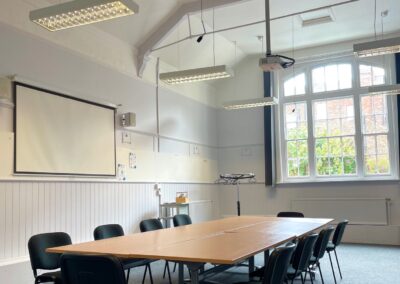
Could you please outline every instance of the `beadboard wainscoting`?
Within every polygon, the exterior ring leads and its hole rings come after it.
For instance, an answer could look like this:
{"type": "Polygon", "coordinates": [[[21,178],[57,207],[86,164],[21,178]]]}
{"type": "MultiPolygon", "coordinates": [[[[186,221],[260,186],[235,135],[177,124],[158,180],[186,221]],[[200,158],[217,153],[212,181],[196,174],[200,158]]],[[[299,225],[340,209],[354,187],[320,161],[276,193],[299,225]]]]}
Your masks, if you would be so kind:
{"type": "MultiPolygon", "coordinates": [[[[11,263],[19,259],[25,259],[28,254],[27,247],[27,242],[32,235],[45,232],[64,231],[70,234],[74,243],[78,243],[93,240],[93,231],[96,226],[109,223],[118,223],[122,225],[126,233],[139,232],[139,222],[144,219],[158,217],[158,197],[155,193],[153,184],[98,182],[57,182],[13,181],[11,182],[0,182],[0,264],[11,263]]],[[[219,217],[218,206],[218,186],[211,184],[161,184],[162,192],[162,202],[174,201],[176,192],[189,192],[189,197],[196,202],[191,205],[191,214],[195,223],[219,217]]]]}

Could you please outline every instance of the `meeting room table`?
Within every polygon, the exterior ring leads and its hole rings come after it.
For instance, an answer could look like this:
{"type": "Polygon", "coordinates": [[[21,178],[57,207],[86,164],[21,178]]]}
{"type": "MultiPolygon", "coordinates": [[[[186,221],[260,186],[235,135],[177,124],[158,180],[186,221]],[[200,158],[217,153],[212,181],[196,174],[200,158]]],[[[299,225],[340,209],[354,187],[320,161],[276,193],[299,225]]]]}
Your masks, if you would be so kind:
{"type": "Polygon", "coordinates": [[[183,269],[185,265],[189,268],[191,283],[198,283],[208,275],[218,272],[248,261],[249,272],[254,271],[254,255],[264,253],[265,261],[268,260],[269,250],[312,232],[317,231],[331,223],[334,219],[302,218],[285,218],[254,216],[238,216],[173,228],[134,234],[108,239],[52,248],[46,250],[51,253],[94,254],[112,255],[121,259],[143,259],[166,260],[179,263],[179,284],[185,283],[183,269]],[[204,271],[204,265],[209,263],[217,266],[204,271]]]}

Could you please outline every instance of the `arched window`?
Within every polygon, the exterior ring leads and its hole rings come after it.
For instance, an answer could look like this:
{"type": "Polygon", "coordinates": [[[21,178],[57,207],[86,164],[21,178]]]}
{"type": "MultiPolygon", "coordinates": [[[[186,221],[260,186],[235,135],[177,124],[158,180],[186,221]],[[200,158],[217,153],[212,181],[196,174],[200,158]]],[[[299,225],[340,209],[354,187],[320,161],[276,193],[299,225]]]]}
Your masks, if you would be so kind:
{"type": "Polygon", "coordinates": [[[289,79],[285,81],[284,86],[284,95],[287,96],[304,95],[305,93],[306,81],[305,74],[303,73],[289,79]]]}
{"type": "Polygon", "coordinates": [[[313,93],[317,93],[329,91],[334,91],[339,90],[348,89],[352,88],[352,68],[351,64],[330,64],[322,67],[318,67],[312,70],[312,79],[313,93]]]}

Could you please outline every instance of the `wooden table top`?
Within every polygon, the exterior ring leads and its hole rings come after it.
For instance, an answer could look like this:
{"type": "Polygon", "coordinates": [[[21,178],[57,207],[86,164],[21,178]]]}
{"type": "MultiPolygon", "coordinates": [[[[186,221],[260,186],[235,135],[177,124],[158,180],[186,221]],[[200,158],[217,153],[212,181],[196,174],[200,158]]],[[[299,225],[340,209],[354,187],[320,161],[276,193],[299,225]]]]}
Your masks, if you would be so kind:
{"type": "Polygon", "coordinates": [[[53,253],[100,254],[112,255],[121,258],[134,258],[161,259],[177,261],[225,264],[234,264],[242,261],[255,254],[277,246],[298,237],[320,229],[333,221],[333,219],[295,218],[285,218],[250,216],[242,216],[223,219],[180,227],[130,235],[108,239],[48,249],[47,251],[53,253]]]}

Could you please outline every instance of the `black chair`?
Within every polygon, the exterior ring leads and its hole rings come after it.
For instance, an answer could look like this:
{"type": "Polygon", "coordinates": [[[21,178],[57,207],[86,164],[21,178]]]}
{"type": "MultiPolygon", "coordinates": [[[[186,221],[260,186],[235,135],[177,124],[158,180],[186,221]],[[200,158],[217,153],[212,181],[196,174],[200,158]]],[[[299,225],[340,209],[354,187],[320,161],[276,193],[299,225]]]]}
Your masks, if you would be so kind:
{"type": "Polygon", "coordinates": [[[277,215],[277,217],[281,217],[296,218],[304,218],[304,214],[300,212],[279,212],[277,215]]]}
{"type": "Polygon", "coordinates": [[[336,260],[341,279],[343,278],[342,275],[341,270],[338,259],[336,249],[336,247],[340,245],[342,240],[343,235],[346,227],[349,221],[348,220],[344,220],[338,224],[336,228],[333,236],[332,241],[329,242],[326,249],[327,253],[328,253],[331,264],[332,270],[333,273],[335,278],[336,278],[330,253],[333,251],[335,255],[336,260]]]}
{"type": "MultiPolygon", "coordinates": [[[[328,227],[328,228],[321,230],[318,236],[318,238],[314,247],[313,251],[313,255],[310,260],[310,265],[313,267],[318,267],[320,274],[321,279],[323,284],[324,284],[324,281],[320,265],[320,259],[322,259],[324,255],[331,236],[334,230],[334,228],[332,227],[328,227]]],[[[336,280],[335,278],[335,282],[336,284],[336,280]]]]}
{"type": "Polygon", "coordinates": [[[65,254],[61,256],[61,267],[63,282],[65,284],[111,284],[126,284],[125,276],[123,267],[119,260],[111,256],[99,255],[100,256],[90,255],[77,255],[65,254]]]}
{"type": "MultiPolygon", "coordinates": [[[[307,236],[303,237],[298,240],[296,249],[293,255],[292,262],[288,268],[287,274],[287,278],[293,283],[294,279],[300,276],[303,284],[305,283],[307,276],[308,271],[309,273],[309,267],[310,259],[313,253],[313,249],[318,237],[318,234],[312,234],[307,236]],[[303,271],[305,275],[303,279],[303,271]]],[[[310,274],[311,282],[312,278],[310,274]]]]}
{"type": "MultiPolygon", "coordinates": [[[[118,224],[108,224],[106,225],[102,225],[95,228],[94,233],[94,239],[99,240],[117,237],[124,236],[125,234],[123,228],[118,224]]],[[[126,278],[126,282],[129,282],[130,270],[137,267],[145,266],[145,270],[142,282],[144,283],[148,270],[149,272],[150,280],[152,284],[153,282],[152,273],[150,263],[153,261],[142,259],[134,259],[130,260],[122,260],[121,262],[123,266],[124,270],[128,270],[127,276],[126,278]]]]}
{"type": "Polygon", "coordinates": [[[43,283],[52,282],[58,284],[62,283],[61,272],[59,271],[55,271],[44,273],[40,275],[36,274],[38,269],[43,270],[55,270],[60,268],[60,255],[58,254],[47,253],[46,249],[54,247],[63,246],[72,244],[71,238],[68,234],[61,232],[51,233],[39,234],[31,237],[28,242],[28,247],[31,265],[35,279],[35,283],[43,283]]]}
{"type": "Polygon", "coordinates": [[[146,232],[153,231],[157,230],[164,229],[164,228],[160,220],[158,219],[148,219],[140,222],[140,228],[141,232],[146,232]]]}
{"type": "Polygon", "coordinates": [[[272,252],[270,256],[265,270],[264,271],[264,275],[262,279],[262,282],[258,281],[254,281],[238,283],[237,284],[251,283],[274,284],[280,284],[284,283],[289,264],[296,247],[296,244],[291,243],[284,246],[278,247],[272,252]]]}
{"type": "MultiPolygon", "coordinates": [[[[178,214],[173,217],[173,221],[174,227],[178,227],[187,225],[191,225],[192,223],[192,221],[189,215],[183,214],[178,214]]],[[[175,272],[177,267],[177,263],[174,264],[173,272],[175,272]]]]}
{"type": "Polygon", "coordinates": [[[174,227],[176,227],[183,226],[192,224],[192,221],[189,215],[183,214],[178,214],[180,215],[176,215],[173,217],[173,221],[174,227]]]}
{"type": "MultiPolygon", "coordinates": [[[[160,220],[158,219],[148,219],[140,222],[140,225],[139,225],[141,232],[147,232],[159,230],[164,229],[164,228],[160,220]]],[[[168,261],[166,261],[164,269],[163,277],[165,278],[166,271],[167,272],[168,272],[169,283],[171,284],[172,283],[171,279],[171,275],[168,261]]]]}

